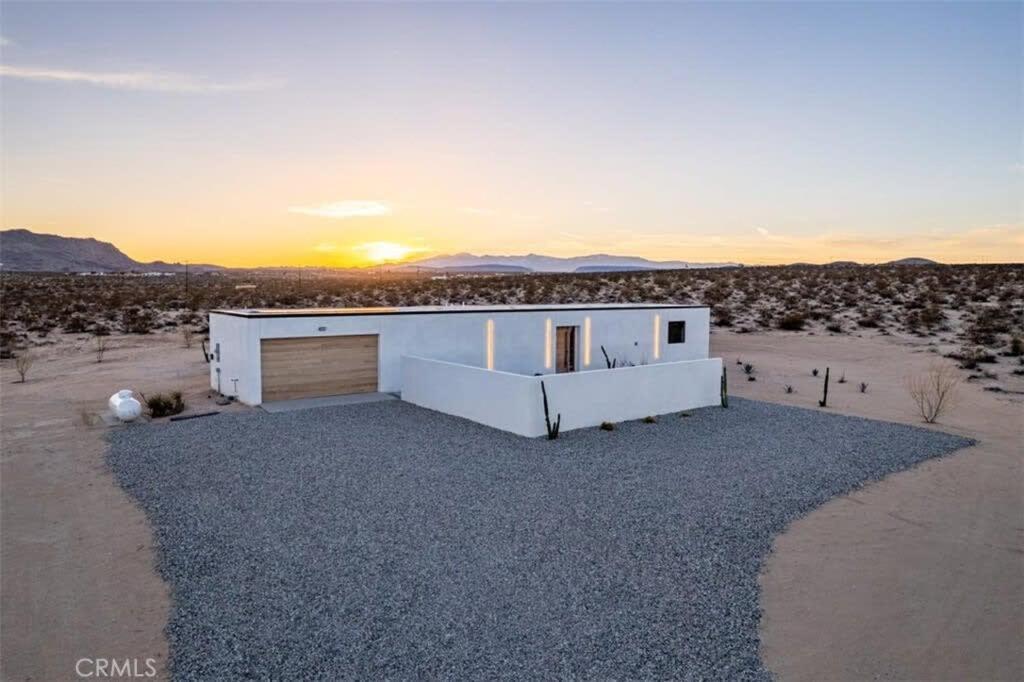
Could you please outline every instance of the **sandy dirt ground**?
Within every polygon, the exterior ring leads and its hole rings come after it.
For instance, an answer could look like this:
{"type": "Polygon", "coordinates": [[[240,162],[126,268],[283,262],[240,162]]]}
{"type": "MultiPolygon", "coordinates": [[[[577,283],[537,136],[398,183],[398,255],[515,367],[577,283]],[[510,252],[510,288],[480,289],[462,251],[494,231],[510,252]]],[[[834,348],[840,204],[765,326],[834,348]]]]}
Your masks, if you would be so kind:
{"type": "MultiPolygon", "coordinates": [[[[1024,412],[1022,396],[986,392],[979,383],[962,384],[958,404],[934,428],[974,438],[979,445],[899,474],[831,502],[793,524],[774,544],[774,551],[762,574],[762,655],[767,666],[782,680],[914,679],[919,680],[1024,680],[1024,479],[1022,475],[1024,412]]],[[[829,411],[918,425],[921,421],[903,385],[904,377],[941,360],[924,345],[879,338],[828,337],[778,333],[746,335],[718,332],[712,336],[712,352],[726,359],[732,394],[817,409],[824,379],[812,377],[812,368],[831,367],[829,411]],[[755,365],[756,382],[748,382],[736,360],[755,365]],[[858,392],[861,381],[869,383],[866,394],[858,392]],[[836,382],[845,371],[847,383],[836,382]],[[784,393],[787,383],[796,392],[784,393]]]]}
{"type": "MultiPolygon", "coordinates": [[[[11,361],[4,361],[0,374],[0,618],[0,677],[4,680],[55,680],[76,678],[75,664],[82,658],[138,659],[138,669],[146,672],[145,659],[152,658],[163,677],[168,649],[163,633],[170,599],[165,585],[155,572],[151,534],[143,514],[116,485],[104,461],[106,427],[97,417],[116,388],[131,388],[148,394],[182,389],[190,412],[215,408],[206,397],[207,366],[198,346],[184,350],[180,334],[137,337],[112,337],[102,364],[97,364],[91,338],[68,336],[56,344],[35,350],[39,357],[24,384],[14,383],[18,378],[11,361]]],[[[91,671],[88,661],[80,670],[91,671]]]]}
{"type": "MultiPolygon", "coordinates": [[[[785,680],[892,679],[1019,679],[1023,678],[1024,588],[1024,484],[1021,467],[1022,396],[985,392],[979,384],[964,384],[959,405],[936,428],[976,438],[980,445],[891,477],[814,511],[779,537],[763,574],[763,655],[768,667],[785,680]]],[[[70,336],[36,351],[40,356],[25,385],[18,384],[11,360],[0,368],[0,537],[0,677],[5,680],[71,679],[78,658],[155,658],[163,675],[168,650],[163,634],[170,599],[154,569],[151,536],[143,515],[117,487],[104,463],[106,428],[94,418],[114,389],[125,387],[148,392],[183,390],[191,410],[214,409],[206,394],[206,367],[198,348],[182,349],[180,336],[113,337],[103,364],[96,365],[89,338],[70,336]]],[[[891,421],[920,423],[902,384],[904,377],[939,358],[922,346],[890,339],[776,333],[743,335],[716,331],[711,349],[726,360],[733,395],[816,408],[822,379],[811,376],[812,367],[833,369],[829,410],[891,421]],[[747,382],[736,359],[755,364],[756,382],[747,382]],[[861,380],[869,383],[866,394],[857,389],[861,380]]]]}

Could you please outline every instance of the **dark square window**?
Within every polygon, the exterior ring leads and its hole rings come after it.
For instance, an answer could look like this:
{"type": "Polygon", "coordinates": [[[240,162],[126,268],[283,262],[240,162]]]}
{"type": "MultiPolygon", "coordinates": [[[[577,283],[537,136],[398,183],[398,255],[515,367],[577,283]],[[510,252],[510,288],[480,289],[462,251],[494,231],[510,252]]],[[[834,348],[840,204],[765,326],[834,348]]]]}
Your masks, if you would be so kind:
{"type": "Polygon", "coordinates": [[[668,344],[685,343],[685,321],[670,321],[668,324],[668,344]]]}

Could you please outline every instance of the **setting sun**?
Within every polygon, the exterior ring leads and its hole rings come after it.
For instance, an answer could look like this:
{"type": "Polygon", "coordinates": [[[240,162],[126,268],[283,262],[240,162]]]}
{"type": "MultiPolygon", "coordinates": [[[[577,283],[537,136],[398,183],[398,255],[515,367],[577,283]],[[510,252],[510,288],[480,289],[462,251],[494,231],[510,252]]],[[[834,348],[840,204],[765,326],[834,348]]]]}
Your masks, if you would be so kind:
{"type": "Polygon", "coordinates": [[[399,261],[404,259],[410,254],[419,250],[395,242],[380,241],[364,243],[353,248],[364,255],[367,260],[374,264],[381,263],[399,261]]]}

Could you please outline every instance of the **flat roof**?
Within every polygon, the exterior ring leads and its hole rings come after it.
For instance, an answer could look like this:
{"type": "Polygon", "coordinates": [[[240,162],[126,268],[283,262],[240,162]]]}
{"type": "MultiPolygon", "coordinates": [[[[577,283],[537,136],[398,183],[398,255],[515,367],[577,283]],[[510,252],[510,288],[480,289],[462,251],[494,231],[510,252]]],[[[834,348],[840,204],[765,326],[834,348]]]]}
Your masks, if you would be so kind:
{"type": "Polygon", "coordinates": [[[248,318],[270,318],[393,315],[481,313],[492,313],[558,311],[613,310],[660,309],[707,309],[707,305],[693,304],[646,303],[603,303],[599,304],[469,305],[386,307],[342,308],[305,308],[287,309],[283,308],[263,309],[212,309],[209,313],[248,318]]]}

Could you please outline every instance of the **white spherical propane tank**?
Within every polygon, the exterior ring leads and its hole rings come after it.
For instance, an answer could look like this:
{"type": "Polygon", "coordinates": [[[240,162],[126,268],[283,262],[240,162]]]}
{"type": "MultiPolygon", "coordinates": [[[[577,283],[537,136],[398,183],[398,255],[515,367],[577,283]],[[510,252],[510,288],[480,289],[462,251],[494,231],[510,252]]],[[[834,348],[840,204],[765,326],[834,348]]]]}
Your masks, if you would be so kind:
{"type": "Polygon", "coordinates": [[[132,390],[121,390],[110,397],[109,402],[110,409],[118,419],[124,422],[129,422],[135,420],[141,415],[142,409],[140,402],[134,398],[132,390]]]}

